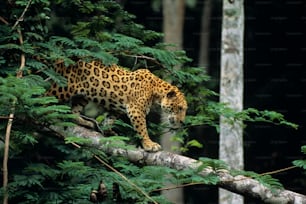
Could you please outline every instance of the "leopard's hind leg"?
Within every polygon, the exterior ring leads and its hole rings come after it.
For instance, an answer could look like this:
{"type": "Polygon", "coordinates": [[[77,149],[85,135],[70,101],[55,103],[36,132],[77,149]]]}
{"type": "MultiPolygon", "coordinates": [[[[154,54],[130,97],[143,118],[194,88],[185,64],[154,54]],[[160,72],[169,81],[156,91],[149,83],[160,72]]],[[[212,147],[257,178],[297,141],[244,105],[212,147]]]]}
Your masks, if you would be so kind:
{"type": "Polygon", "coordinates": [[[88,117],[82,114],[86,106],[88,105],[89,101],[82,95],[76,95],[72,96],[70,100],[71,100],[72,113],[76,115],[77,116],[75,120],[77,124],[84,126],[88,128],[94,129],[104,134],[102,129],[99,126],[98,122],[94,119],[90,117],[88,117]]]}

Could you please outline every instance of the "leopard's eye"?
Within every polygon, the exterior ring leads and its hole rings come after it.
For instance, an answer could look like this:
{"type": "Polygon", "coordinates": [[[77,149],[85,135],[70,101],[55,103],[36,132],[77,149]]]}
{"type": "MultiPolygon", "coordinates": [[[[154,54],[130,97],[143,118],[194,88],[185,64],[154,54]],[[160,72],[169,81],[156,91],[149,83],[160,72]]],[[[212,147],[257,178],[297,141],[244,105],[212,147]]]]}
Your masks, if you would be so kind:
{"type": "Polygon", "coordinates": [[[178,109],[179,112],[182,112],[183,111],[183,107],[181,106],[179,106],[178,109]]]}

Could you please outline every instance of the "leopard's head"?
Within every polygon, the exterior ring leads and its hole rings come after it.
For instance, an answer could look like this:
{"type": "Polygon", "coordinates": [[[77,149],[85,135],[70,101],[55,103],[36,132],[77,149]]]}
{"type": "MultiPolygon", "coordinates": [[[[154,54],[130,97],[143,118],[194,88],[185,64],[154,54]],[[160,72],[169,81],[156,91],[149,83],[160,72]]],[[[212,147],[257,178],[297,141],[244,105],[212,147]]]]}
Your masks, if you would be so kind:
{"type": "Polygon", "coordinates": [[[163,110],[167,115],[168,122],[170,123],[173,128],[178,128],[184,121],[187,109],[187,103],[183,94],[175,87],[177,89],[173,89],[168,92],[164,96],[161,101],[161,107],[163,110]]]}

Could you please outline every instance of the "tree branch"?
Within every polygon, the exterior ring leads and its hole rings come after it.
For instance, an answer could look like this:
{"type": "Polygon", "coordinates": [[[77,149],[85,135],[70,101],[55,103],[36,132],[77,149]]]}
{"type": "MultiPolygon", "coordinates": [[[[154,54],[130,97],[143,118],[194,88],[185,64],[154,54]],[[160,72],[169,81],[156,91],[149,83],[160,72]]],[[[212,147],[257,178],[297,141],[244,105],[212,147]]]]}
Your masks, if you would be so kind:
{"type": "MultiPolygon", "coordinates": [[[[165,166],[178,170],[191,168],[196,169],[201,165],[197,160],[169,152],[161,151],[153,153],[147,152],[142,149],[132,150],[126,150],[117,148],[113,148],[99,143],[100,139],[103,136],[99,133],[80,126],[70,127],[64,129],[60,127],[51,126],[50,129],[64,136],[67,135],[74,135],[78,137],[89,139],[93,147],[103,150],[105,152],[114,156],[123,156],[133,162],[150,165],[165,166]]],[[[288,203],[297,204],[306,203],[306,196],[287,190],[273,190],[273,191],[256,180],[242,175],[233,176],[227,170],[216,171],[211,168],[206,168],[198,173],[204,177],[212,173],[218,176],[220,181],[217,185],[222,188],[242,195],[259,199],[266,203],[288,203]]]]}
{"type": "Polygon", "coordinates": [[[12,110],[12,113],[10,113],[6,129],[5,139],[5,143],[4,149],[2,169],[3,175],[3,185],[4,191],[3,200],[3,204],[7,204],[8,202],[8,194],[7,190],[8,180],[8,163],[9,147],[10,137],[12,126],[14,115],[14,110],[12,110]]]}
{"type": "Polygon", "coordinates": [[[20,22],[24,20],[24,16],[26,12],[31,4],[32,0],[29,0],[26,6],[21,15],[16,21],[12,28],[13,31],[17,26],[19,23],[20,22]]]}

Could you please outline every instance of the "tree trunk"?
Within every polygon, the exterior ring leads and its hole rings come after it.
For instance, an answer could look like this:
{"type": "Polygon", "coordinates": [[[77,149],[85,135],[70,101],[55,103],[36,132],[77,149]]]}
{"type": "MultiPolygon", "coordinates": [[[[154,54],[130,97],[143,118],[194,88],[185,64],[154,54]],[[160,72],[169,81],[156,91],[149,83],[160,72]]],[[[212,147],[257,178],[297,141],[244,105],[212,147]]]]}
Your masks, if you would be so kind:
{"type": "MultiPolygon", "coordinates": [[[[228,0],[223,0],[222,42],[221,55],[221,69],[220,92],[220,102],[228,104],[233,109],[237,111],[241,111],[243,107],[243,48],[244,26],[244,13],[243,0],[235,0],[233,4],[228,0]]],[[[243,132],[242,121],[237,121],[234,123],[228,123],[224,117],[221,117],[220,122],[220,135],[219,154],[219,158],[227,163],[231,167],[235,169],[243,169],[243,132]]],[[[221,189],[219,192],[219,203],[234,203],[236,204],[243,203],[243,198],[221,189]]]]}
{"type": "MultiPolygon", "coordinates": [[[[53,126],[49,128],[62,136],[67,137],[73,135],[78,137],[85,138],[91,141],[91,146],[101,150],[113,156],[121,156],[126,158],[132,162],[141,164],[161,166],[166,166],[178,170],[187,169],[191,168],[196,170],[200,164],[198,161],[184,156],[163,151],[152,153],[146,152],[142,149],[132,150],[126,150],[112,147],[108,144],[101,144],[100,142],[101,134],[92,130],[79,126],[65,128],[53,126]]],[[[204,177],[210,174],[216,174],[219,178],[218,186],[228,190],[242,195],[259,199],[266,203],[272,203],[283,204],[287,203],[294,204],[306,204],[306,196],[301,194],[286,190],[272,190],[258,182],[259,181],[241,175],[233,176],[227,171],[214,170],[213,168],[208,167],[199,172],[199,175],[204,177]]]]}
{"type": "Polygon", "coordinates": [[[209,65],[209,49],[210,29],[211,16],[212,6],[212,0],[205,0],[203,4],[202,14],[201,23],[200,40],[199,57],[198,62],[199,60],[199,67],[203,67],[206,72],[208,73],[209,65]]]}
{"type": "MultiPolygon", "coordinates": [[[[184,22],[185,4],[184,0],[162,0],[163,12],[163,24],[164,42],[166,43],[173,44],[177,47],[170,48],[173,49],[181,50],[183,46],[183,30],[184,22]]],[[[171,141],[172,135],[169,130],[164,130],[165,133],[161,136],[161,143],[164,150],[168,151],[172,151],[172,147],[176,147],[176,152],[177,154],[180,144],[175,142],[171,141]]],[[[174,189],[172,190],[163,191],[163,194],[172,202],[178,204],[183,204],[184,202],[183,193],[183,189],[174,189]]],[[[175,69],[179,69],[178,65],[175,69]]],[[[164,117],[162,114],[162,121],[164,117]]]]}
{"type": "Polygon", "coordinates": [[[182,49],[183,45],[183,31],[184,23],[185,5],[185,1],[183,0],[164,0],[162,1],[163,11],[163,24],[164,42],[174,44],[178,47],[175,49],[182,49]]]}

